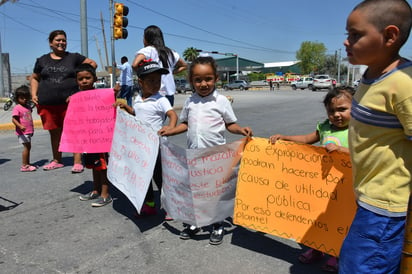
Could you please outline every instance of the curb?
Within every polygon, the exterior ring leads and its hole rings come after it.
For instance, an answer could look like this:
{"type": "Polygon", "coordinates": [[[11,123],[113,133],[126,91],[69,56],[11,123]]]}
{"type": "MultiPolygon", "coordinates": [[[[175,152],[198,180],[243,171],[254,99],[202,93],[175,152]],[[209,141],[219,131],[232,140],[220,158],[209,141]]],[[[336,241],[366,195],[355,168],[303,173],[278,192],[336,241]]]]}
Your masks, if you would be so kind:
{"type": "MultiPolygon", "coordinates": [[[[0,130],[15,130],[15,125],[12,123],[7,123],[3,124],[0,124],[0,130]]],[[[34,128],[42,128],[42,121],[40,120],[33,120],[34,128]]]]}
{"type": "MultiPolygon", "coordinates": [[[[11,130],[15,130],[15,125],[12,123],[3,123],[5,124],[0,124],[0,131],[5,130],[3,131],[11,130]]],[[[42,128],[42,121],[40,120],[33,120],[34,128],[42,128]]],[[[180,111],[182,108],[182,106],[178,106],[173,108],[176,111],[180,111]]]]}

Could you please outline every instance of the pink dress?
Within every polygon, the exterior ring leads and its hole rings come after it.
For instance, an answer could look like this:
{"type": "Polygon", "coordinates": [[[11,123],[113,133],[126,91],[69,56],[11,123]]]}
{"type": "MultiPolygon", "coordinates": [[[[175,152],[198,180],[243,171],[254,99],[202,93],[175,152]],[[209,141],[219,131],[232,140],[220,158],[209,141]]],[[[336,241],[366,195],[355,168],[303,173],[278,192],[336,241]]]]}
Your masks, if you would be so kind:
{"type": "Polygon", "coordinates": [[[19,104],[18,104],[13,108],[12,115],[12,116],[18,120],[20,124],[22,124],[25,128],[24,133],[20,128],[16,127],[16,135],[25,135],[32,134],[34,133],[34,129],[32,115],[32,110],[28,107],[23,106],[19,104]]]}

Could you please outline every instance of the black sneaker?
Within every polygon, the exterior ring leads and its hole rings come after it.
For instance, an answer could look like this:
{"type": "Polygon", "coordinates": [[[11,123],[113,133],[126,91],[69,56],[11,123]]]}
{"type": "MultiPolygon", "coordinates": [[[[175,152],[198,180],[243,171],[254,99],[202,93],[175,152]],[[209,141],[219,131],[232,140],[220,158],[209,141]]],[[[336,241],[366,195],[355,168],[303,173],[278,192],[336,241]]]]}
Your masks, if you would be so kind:
{"type": "Polygon", "coordinates": [[[180,239],[186,240],[191,238],[200,231],[200,228],[197,227],[193,225],[186,227],[185,229],[181,231],[180,236],[179,234],[180,239]]]}
{"type": "Polygon", "coordinates": [[[212,245],[219,245],[222,243],[224,234],[224,230],[223,226],[216,226],[218,227],[214,227],[212,233],[211,232],[209,243],[212,245]]]}

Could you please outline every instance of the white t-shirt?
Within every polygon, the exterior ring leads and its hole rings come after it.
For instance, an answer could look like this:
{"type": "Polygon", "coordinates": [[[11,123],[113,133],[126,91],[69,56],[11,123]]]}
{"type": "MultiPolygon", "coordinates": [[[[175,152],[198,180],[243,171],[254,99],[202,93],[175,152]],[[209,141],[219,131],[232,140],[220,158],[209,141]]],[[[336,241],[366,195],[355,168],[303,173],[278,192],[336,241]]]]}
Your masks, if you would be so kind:
{"type": "MultiPolygon", "coordinates": [[[[176,91],[176,90],[173,73],[176,64],[180,58],[179,54],[173,50],[172,50],[174,58],[174,63],[170,56],[169,57],[169,74],[166,74],[162,75],[162,79],[160,91],[159,91],[161,95],[174,95],[176,91]]],[[[143,54],[144,55],[146,59],[151,59],[159,63],[159,65],[163,67],[162,62],[160,62],[159,56],[157,50],[152,46],[147,46],[137,51],[136,56],[139,54],[143,54]]]]}
{"type": "Polygon", "coordinates": [[[151,125],[156,132],[161,129],[166,118],[166,114],[168,111],[173,109],[168,99],[158,93],[143,100],[141,96],[139,95],[136,96],[133,106],[135,113],[136,118],[145,122],[151,125]]]}
{"type": "Polygon", "coordinates": [[[195,93],[186,100],[180,115],[180,121],[188,123],[187,140],[188,148],[191,149],[212,147],[216,145],[221,145],[226,143],[225,133],[226,129],[226,124],[235,123],[237,120],[230,103],[226,96],[219,94],[216,90],[207,96],[202,97],[195,93]]]}

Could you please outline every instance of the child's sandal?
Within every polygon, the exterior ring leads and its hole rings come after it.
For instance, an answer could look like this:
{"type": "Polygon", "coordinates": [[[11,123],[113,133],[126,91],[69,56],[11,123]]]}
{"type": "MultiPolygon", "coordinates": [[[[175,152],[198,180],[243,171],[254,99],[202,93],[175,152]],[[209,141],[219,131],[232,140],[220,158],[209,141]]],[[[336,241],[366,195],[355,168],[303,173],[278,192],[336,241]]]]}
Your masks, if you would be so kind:
{"type": "Polygon", "coordinates": [[[22,165],[20,169],[21,172],[30,172],[35,171],[38,169],[34,166],[30,165],[22,165]]]}

